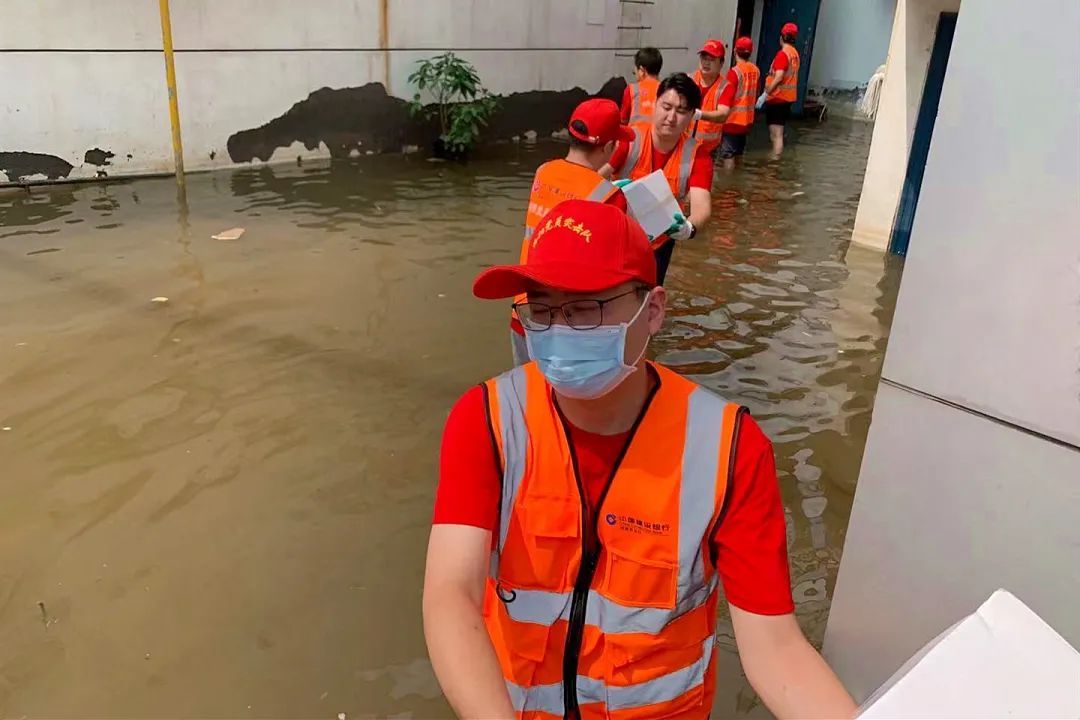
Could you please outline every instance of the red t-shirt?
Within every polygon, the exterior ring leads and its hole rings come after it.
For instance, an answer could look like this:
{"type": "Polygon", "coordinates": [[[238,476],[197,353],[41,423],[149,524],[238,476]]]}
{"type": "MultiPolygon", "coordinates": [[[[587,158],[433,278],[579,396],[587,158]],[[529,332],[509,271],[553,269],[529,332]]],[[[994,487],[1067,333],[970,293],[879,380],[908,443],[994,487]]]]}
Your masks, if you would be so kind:
{"type": "MultiPolygon", "coordinates": [[[[786,525],[770,442],[752,419],[744,415],[736,442],[735,467],[725,516],[710,539],[727,600],[745,611],[765,615],[778,615],[793,612],[786,542],[786,525]]],[[[501,474],[487,421],[483,390],[478,386],[466,391],[450,412],[442,439],[439,480],[432,523],[469,525],[493,531],[497,528],[501,496],[501,474]]],[[[595,506],[627,439],[627,433],[609,436],[584,431],[567,424],[567,430],[577,457],[579,474],[589,507],[595,506]]]]}
{"type": "Polygon", "coordinates": [[[629,83],[625,88],[620,106],[622,124],[628,124],[630,120],[632,111],[632,101],[629,83]]]}
{"type": "MultiPolygon", "coordinates": [[[[777,53],[770,68],[770,75],[779,70],[786,71],[790,65],[790,61],[786,53],[781,48],[777,53]]],[[[766,103],[782,103],[787,101],[776,98],[770,96],[766,99],[766,103]]]]}
{"type": "MultiPolygon", "coordinates": [[[[720,94],[717,105],[733,108],[739,80],[736,72],[733,68],[728,71],[726,78],[724,87],[720,94]]],[[[749,126],[728,123],[724,123],[722,132],[725,134],[734,135],[746,134],[749,130],[749,126]]]]}
{"type": "MultiPolygon", "coordinates": [[[[703,149],[699,148],[694,157],[689,183],[689,187],[711,190],[713,173],[713,161],[708,152],[703,149]]],[[[609,162],[616,174],[621,170],[629,153],[630,143],[626,142],[619,142],[609,162]]],[[[662,168],[670,157],[672,153],[661,153],[653,147],[653,168],[658,169],[662,168]]]]}

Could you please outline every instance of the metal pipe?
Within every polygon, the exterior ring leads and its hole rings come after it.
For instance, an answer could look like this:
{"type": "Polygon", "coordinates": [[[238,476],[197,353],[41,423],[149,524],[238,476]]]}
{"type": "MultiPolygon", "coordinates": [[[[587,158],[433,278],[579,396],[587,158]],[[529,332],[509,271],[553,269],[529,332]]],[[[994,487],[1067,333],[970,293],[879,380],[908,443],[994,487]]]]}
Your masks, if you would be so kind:
{"type": "Polygon", "coordinates": [[[159,10],[162,33],[162,39],[168,91],[169,109],[175,170],[178,185],[182,192],[185,187],[185,182],[180,120],[174,59],[169,0],[159,0],[159,10]]]}

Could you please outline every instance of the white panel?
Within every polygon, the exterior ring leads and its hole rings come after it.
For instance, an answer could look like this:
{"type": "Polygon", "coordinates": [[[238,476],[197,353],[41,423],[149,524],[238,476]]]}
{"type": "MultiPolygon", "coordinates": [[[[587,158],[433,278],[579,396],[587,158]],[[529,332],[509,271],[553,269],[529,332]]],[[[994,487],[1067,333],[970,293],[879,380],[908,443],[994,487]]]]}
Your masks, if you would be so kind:
{"type": "Polygon", "coordinates": [[[963,411],[884,384],[880,385],[825,640],[825,655],[855,696],[863,699],[927,641],[968,613],[1000,586],[1014,593],[1074,645],[1080,646],[1080,615],[1076,611],[1080,587],[1080,479],[1080,453],[963,411]]]}
{"type": "MultiPolygon", "coordinates": [[[[74,2],[70,0],[0,0],[0,47],[7,49],[142,49],[161,50],[161,28],[157,2],[149,0],[95,0],[91,2],[74,2]]],[[[69,61],[78,62],[79,55],[68,56],[69,61]]]]}
{"type": "Polygon", "coordinates": [[[924,178],[884,373],[886,377],[1080,446],[1080,112],[1080,75],[1068,44],[1028,41],[1044,32],[1047,17],[1062,27],[1080,27],[1080,4],[1072,0],[1001,0],[993,3],[966,3],[961,11],[924,178]],[[1023,53],[1026,60],[986,72],[986,58],[1004,51],[1023,53]]]}
{"type": "Polygon", "coordinates": [[[379,48],[379,0],[322,0],[302,2],[291,0],[185,0],[171,3],[174,46],[179,49],[314,48],[379,48]]]}
{"type": "Polygon", "coordinates": [[[815,34],[810,76],[810,86],[849,89],[866,84],[877,67],[885,63],[897,0],[822,0],[815,34]]]}

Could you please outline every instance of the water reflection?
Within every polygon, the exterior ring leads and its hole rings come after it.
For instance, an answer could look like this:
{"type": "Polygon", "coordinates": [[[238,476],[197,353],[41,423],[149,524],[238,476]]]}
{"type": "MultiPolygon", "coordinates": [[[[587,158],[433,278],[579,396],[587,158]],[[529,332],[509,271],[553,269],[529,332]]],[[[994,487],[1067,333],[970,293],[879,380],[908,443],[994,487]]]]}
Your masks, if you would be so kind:
{"type": "MultiPolygon", "coordinates": [[[[419,620],[419,590],[441,427],[448,407],[465,388],[505,368],[505,308],[472,300],[468,288],[478,267],[515,259],[531,172],[558,147],[502,148],[466,167],[434,164],[410,155],[189,176],[186,202],[177,202],[173,179],[18,190],[0,196],[0,426],[0,458],[0,716],[74,716],[448,716],[426,660],[419,620]],[[209,236],[236,225],[247,229],[239,241],[213,241],[209,236]],[[39,601],[53,622],[43,626],[39,601]]],[[[716,221],[701,237],[678,248],[671,271],[672,317],[654,349],[659,359],[751,409],[774,441],[788,517],[795,597],[801,622],[820,643],[900,272],[879,255],[847,248],[871,128],[839,120],[806,129],[780,164],[752,152],[743,171],[717,177],[716,221]]],[[[717,715],[762,713],[731,652],[722,654],[717,715]]],[[[730,626],[722,618],[719,647],[733,650],[730,626]]]]}

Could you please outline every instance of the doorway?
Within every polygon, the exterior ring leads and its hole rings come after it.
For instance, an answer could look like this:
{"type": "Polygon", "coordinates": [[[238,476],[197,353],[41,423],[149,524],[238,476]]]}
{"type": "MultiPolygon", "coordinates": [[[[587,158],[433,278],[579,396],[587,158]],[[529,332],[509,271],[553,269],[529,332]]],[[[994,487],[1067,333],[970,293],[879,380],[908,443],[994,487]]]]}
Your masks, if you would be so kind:
{"type": "Polygon", "coordinates": [[[958,15],[950,12],[940,14],[913,136],[905,178],[889,245],[889,252],[899,255],[907,254],[913,222],[917,206],[934,127],[938,113],[939,103],[958,15]]]}

